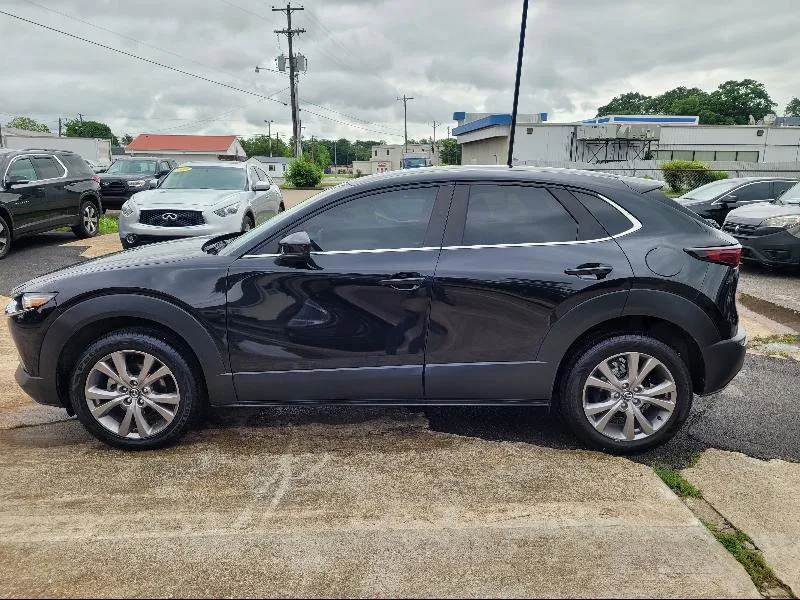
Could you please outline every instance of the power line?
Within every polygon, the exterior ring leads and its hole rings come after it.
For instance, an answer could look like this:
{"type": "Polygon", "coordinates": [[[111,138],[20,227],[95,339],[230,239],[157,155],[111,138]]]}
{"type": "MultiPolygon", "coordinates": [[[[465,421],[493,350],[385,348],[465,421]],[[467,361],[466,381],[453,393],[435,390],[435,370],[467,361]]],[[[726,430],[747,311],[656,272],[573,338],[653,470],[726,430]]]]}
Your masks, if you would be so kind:
{"type": "Polygon", "coordinates": [[[232,90],[280,103],[286,105],[284,102],[269,97],[254,91],[245,89],[209,78],[174,67],[115,48],[47,25],[31,20],[0,10],[0,14],[5,15],[30,24],[100,47],[129,57],[173,71],[232,90]]]}
{"type": "Polygon", "coordinates": [[[271,23],[271,21],[263,16],[255,12],[248,9],[242,7],[228,0],[219,0],[223,3],[239,10],[245,13],[249,14],[258,18],[266,22],[271,23]]]}
{"type": "Polygon", "coordinates": [[[392,131],[389,127],[385,127],[379,122],[368,121],[347,113],[344,113],[328,107],[311,102],[301,98],[300,100],[305,104],[313,106],[354,120],[369,125],[373,125],[387,129],[388,134],[400,136],[399,131],[392,131]]]}
{"type": "Polygon", "coordinates": [[[314,115],[340,124],[346,125],[350,127],[357,128],[366,131],[383,135],[390,135],[396,137],[402,137],[402,135],[400,134],[389,133],[389,132],[372,129],[351,123],[343,121],[324,115],[310,111],[307,109],[302,109],[302,113],[314,115]]]}

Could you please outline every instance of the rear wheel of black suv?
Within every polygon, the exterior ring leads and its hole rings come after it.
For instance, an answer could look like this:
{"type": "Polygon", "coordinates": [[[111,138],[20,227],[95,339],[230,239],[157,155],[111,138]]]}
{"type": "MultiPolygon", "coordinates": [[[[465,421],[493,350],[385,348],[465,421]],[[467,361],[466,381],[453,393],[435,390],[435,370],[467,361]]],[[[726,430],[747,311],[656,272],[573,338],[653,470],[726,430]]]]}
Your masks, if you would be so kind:
{"type": "Polygon", "coordinates": [[[72,231],[78,238],[83,239],[94,237],[99,233],[99,220],[100,214],[98,206],[96,202],[92,200],[83,200],[80,206],[79,215],[79,222],[77,226],[72,227],[72,231]]]}
{"type": "Polygon", "coordinates": [[[72,406],[78,418],[91,433],[109,445],[126,450],[142,450],[159,448],[177,441],[186,431],[200,411],[198,381],[182,351],[166,341],[155,330],[131,329],[111,333],[94,342],[81,356],[73,370],[70,388],[72,406]]]}
{"type": "Polygon", "coordinates": [[[0,217],[0,259],[5,258],[9,252],[11,248],[13,236],[11,228],[9,224],[1,214],[0,217]]]}
{"type": "Polygon", "coordinates": [[[688,416],[692,401],[692,389],[689,370],[684,361],[673,348],[655,339],[642,335],[619,335],[597,342],[576,353],[567,368],[560,390],[560,410],[563,417],[576,435],[590,446],[614,453],[623,454],[642,452],[664,443],[671,439],[688,416]]]}

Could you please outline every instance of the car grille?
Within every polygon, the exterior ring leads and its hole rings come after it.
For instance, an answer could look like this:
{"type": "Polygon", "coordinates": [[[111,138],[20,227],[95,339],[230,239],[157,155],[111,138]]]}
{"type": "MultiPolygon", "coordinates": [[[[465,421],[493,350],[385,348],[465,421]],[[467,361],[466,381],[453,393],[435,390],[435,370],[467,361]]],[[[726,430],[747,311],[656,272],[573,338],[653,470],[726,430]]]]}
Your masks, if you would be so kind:
{"type": "Polygon", "coordinates": [[[125,182],[119,181],[113,181],[109,182],[102,182],[101,189],[102,193],[111,195],[122,194],[127,193],[127,186],[125,182]]]}
{"type": "Polygon", "coordinates": [[[730,222],[726,221],[724,224],[722,229],[726,232],[732,235],[745,237],[749,236],[753,236],[758,226],[754,224],[743,224],[730,222]]]}
{"type": "Polygon", "coordinates": [[[174,211],[168,209],[164,210],[142,210],[140,213],[140,223],[154,226],[167,227],[184,227],[201,225],[205,223],[202,212],[198,211],[174,211]]]}

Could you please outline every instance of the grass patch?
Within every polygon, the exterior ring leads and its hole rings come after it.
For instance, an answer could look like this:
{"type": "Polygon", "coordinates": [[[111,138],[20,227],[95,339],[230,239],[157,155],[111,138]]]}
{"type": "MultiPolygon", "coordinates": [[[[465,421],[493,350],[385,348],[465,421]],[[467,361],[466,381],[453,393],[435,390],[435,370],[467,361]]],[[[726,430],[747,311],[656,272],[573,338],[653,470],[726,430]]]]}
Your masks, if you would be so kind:
{"type": "Polygon", "coordinates": [[[702,521],[704,525],[715,537],[734,557],[744,568],[756,586],[762,590],[775,587],[785,588],[764,560],[763,555],[754,547],[751,539],[745,533],[735,529],[730,531],[723,531],[711,523],[702,521]]]}
{"type": "Polygon", "coordinates": [[[763,344],[775,343],[794,344],[800,344],[800,336],[793,334],[776,334],[768,336],[753,338],[754,343],[763,344]]]}
{"type": "Polygon", "coordinates": [[[119,224],[117,219],[110,217],[106,216],[102,216],[99,221],[99,234],[102,235],[113,233],[117,233],[119,230],[119,224]]]}
{"type": "Polygon", "coordinates": [[[680,497],[685,497],[700,498],[702,495],[700,491],[681,475],[678,471],[659,465],[652,465],[655,472],[670,489],[680,497]]]}

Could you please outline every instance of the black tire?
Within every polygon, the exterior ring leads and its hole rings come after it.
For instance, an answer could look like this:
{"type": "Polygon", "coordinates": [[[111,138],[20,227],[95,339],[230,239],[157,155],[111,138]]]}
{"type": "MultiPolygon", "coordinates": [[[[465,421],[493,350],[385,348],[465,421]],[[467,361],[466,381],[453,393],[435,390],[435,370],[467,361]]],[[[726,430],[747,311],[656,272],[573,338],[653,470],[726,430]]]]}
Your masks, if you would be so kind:
{"type": "MultiPolygon", "coordinates": [[[[201,412],[200,375],[195,373],[186,357],[187,352],[156,331],[145,329],[127,329],[109,333],[91,344],[78,360],[72,372],[70,387],[70,397],[73,409],[77,417],[90,433],[108,445],[126,450],[149,450],[163,447],[177,441],[193,423],[201,412]],[[122,351],[149,354],[170,371],[179,400],[171,421],[155,434],[145,438],[124,437],[104,426],[92,414],[84,392],[87,379],[99,362],[113,353],[122,351]]],[[[120,412],[128,410],[126,406],[118,405],[120,412]]],[[[147,390],[143,387],[136,392],[143,395],[147,390]]],[[[138,424],[134,424],[136,431],[130,435],[138,435],[138,424]]],[[[154,411],[149,415],[158,419],[154,411]]],[[[147,410],[146,405],[138,410],[147,410]]],[[[109,416],[114,413],[108,411],[109,416]]]]}
{"type": "MultiPolygon", "coordinates": [[[[643,335],[619,335],[591,343],[574,353],[566,369],[561,382],[559,396],[559,409],[562,417],[578,438],[589,446],[616,454],[630,454],[642,452],[665,443],[672,438],[689,415],[693,396],[690,373],[686,363],[673,348],[657,340],[643,335]],[[661,416],[658,420],[659,427],[645,438],[630,440],[616,440],[600,432],[584,412],[584,386],[595,368],[604,361],[629,352],[636,352],[648,355],[661,362],[675,383],[674,409],[668,417],[661,416]]],[[[635,426],[639,428],[639,435],[644,435],[638,420],[634,418],[635,426]]],[[[619,410],[616,415],[627,415],[619,410]]],[[[659,409],[650,405],[649,409],[659,409]]],[[[611,400],[611,391],[607,397],[611,400]]]]}
{"type": "Polygon", "coordinates": [[[0,259],[5,258],[8,254],[10,252],[13,240],[13,233],[10,225],[4,217],[4,216],[0,214],[0,259]]]}
{"type": "Polygon", "coordinates": [[[77,226],[72,227],[72,231],[78,238],[83,239],[94,237],[99,234],[99,224],[100,214],[99,205],[96,200],[86,199],[81,202],[79,210],[79,222],[77,226]]]}
{"type": "Polygon", "coordinates": [[[280,213],[285,211],[285,207],[283,202],[282,201],[279,205],[279,208],[278,213],[280,213]]]}
{"type": "Polygon", "coordinates": [[[253,218],[251,214],[246,214],[243,220],[242,227],[242,232],[247,232],[255,227],[255,223],[253,218]]]}

